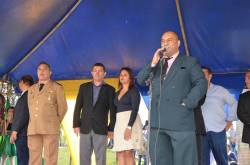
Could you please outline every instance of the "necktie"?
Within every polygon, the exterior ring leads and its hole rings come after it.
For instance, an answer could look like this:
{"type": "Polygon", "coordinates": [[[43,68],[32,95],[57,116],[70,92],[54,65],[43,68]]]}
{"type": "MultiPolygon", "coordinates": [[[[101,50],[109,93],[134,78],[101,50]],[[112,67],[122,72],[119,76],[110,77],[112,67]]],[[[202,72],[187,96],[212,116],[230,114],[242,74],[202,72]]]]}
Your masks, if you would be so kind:
{"type": "Polygon", "coordinates": [[[168,58],[165,58],[163,62],[162,73],[162,81],[164,79],[165,80],[168,67],[168,59],[169,61],[172,57],[168,58]]]}
{"type": "Polygon", "coordinates": [[[39,91],[41,91],[43,89],[44,85],[45,84],[39,84],[39,91]]]}

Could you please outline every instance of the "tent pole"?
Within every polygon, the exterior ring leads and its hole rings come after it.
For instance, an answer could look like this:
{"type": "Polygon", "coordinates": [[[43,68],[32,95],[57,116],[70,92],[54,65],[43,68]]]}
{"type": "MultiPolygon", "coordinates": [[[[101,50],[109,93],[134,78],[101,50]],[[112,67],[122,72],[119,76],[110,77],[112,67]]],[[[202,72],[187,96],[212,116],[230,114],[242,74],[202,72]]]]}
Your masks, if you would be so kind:
{"type": "Polygon", "coordinates": [[[184,24],[181,10],[179,0],[175,0],[177,10],[178,18],[181,30],[181,32],[184,44],[185,52],[187,56],[190,56],[188,45],[187,39],[186,36],[184,24]]]}
{"type": "Polygon", "coordinates": [[[78,0],[74,5],[68,12],[56,25],[40,42],[34,47],[19,61],[18,62],[15,66],[16,67],[14,67],[5,74],[3,74],[5,75],[3,76],[8,75],[12,72],[16,70],[19,66],[31,56],[42,44],[54,33],[64,22],[72,13],[78,6],[80,4],[81,0],[78,0]]]}

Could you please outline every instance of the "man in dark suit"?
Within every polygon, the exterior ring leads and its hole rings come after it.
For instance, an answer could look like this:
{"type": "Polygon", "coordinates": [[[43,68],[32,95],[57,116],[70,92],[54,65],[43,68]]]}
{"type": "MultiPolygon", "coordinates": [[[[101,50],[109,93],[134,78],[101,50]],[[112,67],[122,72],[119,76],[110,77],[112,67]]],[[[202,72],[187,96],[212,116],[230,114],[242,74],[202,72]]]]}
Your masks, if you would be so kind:
{"type": "Polygon", "coordinates": [[[246,87],[245,92],[240,95],[237,110],[237,115],[240,121],[244,124],[242,136],[242,142],[245,143],[249,144],[249,148],[250,146],[250,69],[246,71],[245,77],[245,81],[246,87]]]}
{"type": "Polygon", "coordinates": [[[161,42],[161,48],[157,49],[150,64],[143,68],[138,75],[138,83],[144,85],[146,80],[150,77],[152,77],[152,94],[150,118],[150,144],[149,148],[151,161],[151,165],[197,165],[197,154],[194,115],[193,109],[197,106],[200,99],[206,94],[207,88],[207,82],[202,71],[200,66],[195,58],[182,55],[180,55],[179,50],[180,42],[176,33],[172,32],[166,32],[162,35],[161,42]]]}
{"type": "Polygon", "coordinates": [[[80,165],[91,165],[91,156],[94,149],[96,160],[96,165],[106,165],[106,154],[107,132],[109,138],[112,138],[114,129],[116,112],[114,104],[115,89],[109,85],[104,82],[104,78],[106,74],[105,67],[102,63],[96,63],[92,68],[91,72],[93,79],[93,81],[82,84],[80,87],[76,101],[74,113],[73,124],[74,131],[78,136],[80,133],[80,165]],[[108,126],[108,117],[110,113],[110,121],[108,126]]]}
{"type": "Polygon", "coordinates": [[[12,131],[10,139],[10,142],[16,144],[17,158],[18,165],[28,165],[29,161],[29,151],[27,143],[27,131],[29,120],[29,114],[27,98],[28,92],[28,88],[33,85],[33,78],[29,75],[24,75],[19,82],[19,87],[22,92],[21,96],[18,100],[15,107],[13,122],[12,127],[12,131]]]}

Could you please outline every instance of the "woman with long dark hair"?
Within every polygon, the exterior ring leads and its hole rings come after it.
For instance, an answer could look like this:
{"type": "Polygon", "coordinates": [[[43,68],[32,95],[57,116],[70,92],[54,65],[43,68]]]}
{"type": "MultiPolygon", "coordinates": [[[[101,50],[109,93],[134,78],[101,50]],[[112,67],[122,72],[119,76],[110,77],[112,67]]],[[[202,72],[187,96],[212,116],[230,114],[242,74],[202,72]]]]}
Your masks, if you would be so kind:
{"type": "Polygon", "coordinates": [[[114,145],[113,150],[117,152],[117,165],[134,165],[135,163],[133,149],[139,149],[142,136],[142,131],[140,119],[138,115],[138,112],[140,100],[140,95],[134,84],[135,82],[133,73],[131,69],[127,67],[125,67],[120,70],[119,79],[119,89],[116,95],[115,100],[115,104],[117,107],[116,122],[114,132],[114,145]]]}

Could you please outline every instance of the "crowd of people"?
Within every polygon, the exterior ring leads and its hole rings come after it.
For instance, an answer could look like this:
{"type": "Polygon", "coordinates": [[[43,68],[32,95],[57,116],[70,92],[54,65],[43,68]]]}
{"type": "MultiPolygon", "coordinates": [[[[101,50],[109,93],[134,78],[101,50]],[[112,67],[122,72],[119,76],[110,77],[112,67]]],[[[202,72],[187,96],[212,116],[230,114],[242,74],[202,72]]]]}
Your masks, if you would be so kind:
{"type": "MultiPolygon", "coordinates": [[[[179,53],[180,41],[176,32],[164,32],[161,39],[161,47],[155,51],[151,61],[135,76],[132,69],[128,67],[121,67],[118,78],[118,90],[105,82],[106,68],[104,64],[100,63],[94,64],[91,69],[92,81],[80,85],[76,100],[73,117],[73,129],[75,134],[80,137],[80,151],[79,156],[81,165],[91,165],[91,153],[95,152],[96,165],[106,165],[106,159],[107,139],[113,139],[113,150],[116,154],[117,165],[135,165],[134,150],[140,151],[145,145],[145,136],[138,111],[141,97],[136,84],[144,86],[148,81],[151,86],[151,105],[147,133],[149,144],[149,159],[152,165],[210,165],[210,153],[212,153],[218,165],[227,165],[232,159],[237,165],[237,152],[233,150],[236,144],[231,140],[229,145],[227,141],[226,132],[232,129],[232,122],[240,119],[244,124],[242,142],[250,144],[250,70],[246,71],[245,81],[247,90],[239,96],[239,103],[224,87],[211,83],[213,72],[209,67],[201,67],[196,58],[179,53]]],[[[67,110],[67,105],[63,87],[51,79],[52,72],[49,63],[41,62],[37,68],[38,82],[34,84],[33,78],[29,75],[24,75],[19,82],[19,87],[22,92],[21,96],[15,106],[6,110],[4,106],[5,102],[4,96],[0,94],[0,118],[1,126],[0,131],[4,138],[1,149],[2,164],[7,156],[12,157],[17,155],[18,165],[42,165],[42,155],[44,155],[44,165],[57,165],[60,124],[67,110]]]]}

